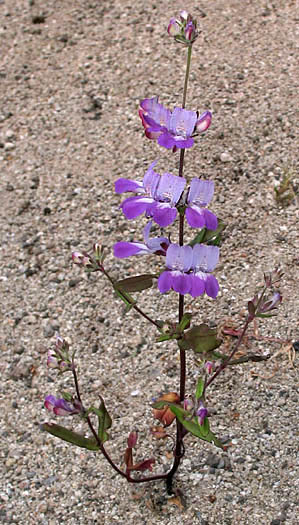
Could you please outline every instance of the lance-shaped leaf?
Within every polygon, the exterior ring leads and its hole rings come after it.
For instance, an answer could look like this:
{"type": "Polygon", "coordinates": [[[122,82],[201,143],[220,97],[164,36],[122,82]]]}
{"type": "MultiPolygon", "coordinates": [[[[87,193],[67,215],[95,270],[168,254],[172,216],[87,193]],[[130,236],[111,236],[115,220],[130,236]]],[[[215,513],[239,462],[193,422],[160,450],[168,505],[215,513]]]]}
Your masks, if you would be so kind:
{"type": "Polygon", "coordinates": [[[59,425],[52,423],[45,423],[41,425],[43,430],[63,440],[83,448],[90,450],[96,451],[100,449],[100,446],[94,438],[87,438],[73,431],[59,425]]]}
{"type": "Polygon", "coordinates": [[[206,417],[203,425],[199,425],[199,424],[196,418],[190,419],[190,413],[181,407],[177,405],[171,405],[170,408],[177,418],[182,425],[191,433],[200,439],[209,442],[222,449],[224,448],[221,442],[210,430],[208,418],[206,417]]]}
{"type": "Polygon", "coordinates": [[[106,430],[112,427],[112,420],[105,406],[103,399],[101,397],[101,404],[99,410],[95,407],[90,407],[88,411],[88,412],[92,412],[97,415],[98,419],[98,436],[101,442],[103,443],[109,439],[109,436],[106,430]]]}
{"type": "Polygon", "coordinates": [[[185,329],[190,327],[190,323],[192,318],[192,314],[190,313],[185,313],[182,318],[178,326],[179,332],[183,332],[185,329]]]}
{"type": "Polygon", "coordinates": [[[192,327],[192,328],[184,333],[184,339],[180,343],[181,347],[185,349],[191,348],[194,352],[199,353],[203,353],[211,351],[219,347],[222,341],[217,338],[217,333],[216,329],[211,329],[205,324],[200,324],[202,325],[192,327]]]}
{"type": "Polygon", "coordinates": [[[199,377],[196,390],[196,394],[195,395],[196,399],[200,399],[202,397],[204,389],[204,382],[203,378],[199,377]]]}
{"type": "Polygon", "coordinates": [[[125,292],[121,290],[119,290],[114,286],[115,291],[118,297],[124,302],[126,306],[125,309],[125,313],[128,313],[136,303],[136,302],[132,296],[125,292]]]}
{"type": "Polygon", "coordinates": [[[226,228],[226,224],[220,219],[218,219],[218,225],[216,229],[214,230],[210,230],[206,228],[202,228],[195,237],[189,244],[189,245],[193,247],[196,244],[204,243],[210,245],[214,245],[219,246],[221,242],[221,235],[225,228],[226,228]]]}
{"type": "Polygon", "coordinates": [[[118,290],[122,292],[127,292],[129,293],[139,291],[150,288],[153,284],[153,278],[156,275],[148,274],[140,275],[124,279],[116,282],[114,286],[118,290]]]}

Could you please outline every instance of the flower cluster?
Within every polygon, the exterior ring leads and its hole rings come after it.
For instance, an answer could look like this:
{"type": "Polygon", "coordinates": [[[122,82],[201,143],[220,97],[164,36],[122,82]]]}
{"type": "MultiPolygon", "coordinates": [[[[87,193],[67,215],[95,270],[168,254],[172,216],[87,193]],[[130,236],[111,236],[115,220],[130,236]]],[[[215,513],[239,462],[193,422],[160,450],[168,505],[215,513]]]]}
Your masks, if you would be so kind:
{"type": "MultiPolygon", "coordinates": [[[[211,273],[218,262],[219,256],[219,247],[197,244],[193,247],[175,244],[165,237],[149,237],[153,221],[163,229],[174,222],[178,214],[185,215],[188,224],[193,228],[206,228],[210,230],[216,230],[218,225],[217,217],[207,208],[214,194],[214,182],[194,177],[186,190],[186,178],[168,173],[159,174],[154,171],[157,161],[153,161],[144,176],[142,181],[120,178],[115,182],[115,193],[122,194],[128,192],[136,194],[125,199],[120,206],[126,218],[130,220],[144,214],[151,219],[144,229],[143,233],[145,243],[120,241],[114,245],[114,255],[120,259],[134,255],[153,254],[166,256],[166,270],[161,273],[158,279],[158,288],[161,293],[165,293],[172,289],[182,295],[189,294],[193,297],[197,297],[205,293],[212,298],[216,298],[219,288],[217,280],[211,273]]],[[[148,138],[157,140],[158,144],[174,151],[178,148],[191,148],[195,142],[193,136],[206,130],[211,122],[211,115],[208,111],[199,117],[197,113],[180,108],[176,108],[171,112],[158,102],[158,96],[150,99],[145,99],[141,102],[139,113],[148,138]]],[[[187,14],[181,18],[185,29],[190,21],[187,14]]]]}
{"type": "Polygon", "coordinates": [[[150,99],[145,99],[141,101],[140,106],[139,113],[147,138],[157,141],[159,145],[172,150],[191,148],[194,144],[194,140],[193,136],[206,131],[210,127],[212,115],[209,110],[198,116],[197,112],[176,107],[171,111],[158,102],[158,97],[154,97],[150,99]]]}
{"type": "Polygon", "coordinates": [[[177,206],[183,206],[186,210],[186,219],[190,226],[196,228],[201,228],[205,227],[212,230],[216,230],[218,223],[217,218],[213,213],[206,209],[213,196],[214,190],[214,185],[213,181],[207,181],[195,178],[191,182],[190,188],[187,193],[186,197],[182,199],[183,194],[186,184],[186,179],[167,173],[160,175],[153,170],[157,160],[150,165],[142,181],[137,181],[121,178],[115,182],[115,189],[116,193],[132,192],[137,195],[125,199],[121,205],[122,210],[127,219],[134,219],[144,213],[151,218],[160,226],[164,228],[173,223],[177,215],[177,206]]]}
{"type": "Polygon", "coordinates": [[[49,349],[48,351],[47,366],[50,368],[57,369],[60,373],[71,370],[71,359],[69,355],[69,346],[66,340],[62,338],[59,334],[56,334],[56,340],[55,349],[49,349]]]}
{"type": "Polygon", "coordinates": [[[186,11],[182,10],[179,15],[179,19],[171,18],[167,30],[170,36],[174,37],[176,41],[189,46],[193,44],[196,39],[198,35],[197,27],[197,23],[195,19],[186,11]]]}

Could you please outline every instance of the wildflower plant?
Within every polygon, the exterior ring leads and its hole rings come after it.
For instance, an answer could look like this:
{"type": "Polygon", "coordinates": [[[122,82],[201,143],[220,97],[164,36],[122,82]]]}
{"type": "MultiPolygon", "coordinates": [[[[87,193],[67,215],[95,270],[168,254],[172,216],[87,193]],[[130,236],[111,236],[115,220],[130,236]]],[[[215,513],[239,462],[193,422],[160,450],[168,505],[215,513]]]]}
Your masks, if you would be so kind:
{"type": "Polygon", "coordinates": [[[191,313],[185,311],[185,294],[199,300],[204,293],[215,301],[219,291],[219,285],[215,274],[220,255],[221,235],[224,225],[210,209],[214,191],[214,182],[196,177],[190,179],[183,176],[185,151],[194,146],[199,135],[207,131],[211,123],[212,115],[208,110],[202,114],[185,108],[192,49],[199,34],[196,20],[187,11],[182,11],[177,19],[171,18],[168,27],[168,34],[187,49],[187,60],[182,105],[171,110],[166,108],[159,102],[158,97],[146,98],[140,102],[139,114],[147,139],[158,141],[157,145],[179,156],[178,176],[166,171],[161,174],[156,172],[157,160],[150,164],[142,180],[118,179],[115,183],[116,194],[131,193],[119,206],[127,220],[143,216],[140,220],[146,223],[143,228],[144,240],[117,242],[113,248],[114,256],[118,258],[153,255],[159,258],[162,267],[157,274],[143,274],[120,280],[115,279],[106,266],[105,259],[107,254],[104,248],[95,243],[91,253],[73,252],[72,261],[88,273],[98,272],[108,279],[117,297],[125,303],[127,311],[134,310],[156,330],[158,343],[177,342],[180,359],[180,375],[178,391],[166,392],[153,402],[153,416],[163,425],[152,429],[153,435],[158,439],[169,436],[167,428],[175,424],[176,428],[173,450],[173,460],[167,472],[154,472],[155,458],[150,457],[136,461],[133,456],[139,434],[135,428],[131,430],[124,448],[124,465],[118,465],[112,460],[106,447],[112,420],[102,396],[99,406],[85,406],[79,384],[78,370],[74,354],[70,354],[69,344],[58,334],[55,349],[49,351],[47,365],[60,374],[71,373],[74,381],[74,393],[63,392],[59,398],[51,394],[45,398],[44,407],[54,416],[80,417],[85,422],[89,431],[89,437],[52,422],[43,424],[43,429],[55,436],[77,446],[101,453],[117,473],[131,483],[139,483],[161,479],[165,480],[168,493],[172,493],[174,476],[185,453],[185,438],[190,434],[221,449],[225,449],[224,443],[210,429],[209,410],[206,395],[215,379],[229,366],[250,360],[261,361],[266,357],[249,354],[247,359],[234,359],[250,323],[258,317],[263,318],[271,316],[282,300],[277,287],[282,274],[278,268],[272,273],[264,275],[264,286],[248,304],[248,314],[237,341],[228,354],[220,352],[221,340],[217,331],[206,324],[196,324],[191,313]],[[178,295],[178,309],[177,322],[153,319],[141,308],[132,293],[143,291],[153,286],[155,282],[162,295],[172,291],[178,295]],[[186,352],[193,353],[200,366],[194,392],[186,392],[186,352]],[[178,223],[178,238],[174,240],[164,232],[158,237],[149,236],[154,223],[163,229],[176,222],[178,223]],[[185,224],[196,230],[194,240],[185,244],[185,224]]]}

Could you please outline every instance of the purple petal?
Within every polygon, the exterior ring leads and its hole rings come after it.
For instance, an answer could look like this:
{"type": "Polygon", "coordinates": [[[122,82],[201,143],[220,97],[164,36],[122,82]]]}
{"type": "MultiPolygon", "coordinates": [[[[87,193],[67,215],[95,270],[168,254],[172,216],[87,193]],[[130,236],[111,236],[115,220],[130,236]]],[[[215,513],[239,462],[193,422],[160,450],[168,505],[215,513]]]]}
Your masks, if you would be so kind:
{"type": "Polygon", "coordinates": [[[175,271],[176,272],[172,272],[172,287],[176,292],[181,294],[184,295],[190,291],[191,285],[190,279],[190,275],[181,272],[175,271]]]}
{"type": "Polygon", "coordinates": [[[190,275],[191,288],[189,294],[193,297],[197,297],[201,295],[205,292],[205,281],[200,278],[199,276],[195,275],[190,275]]]}
{"type": "Polygon", "coordinates": [[[154,171],[153,167],[156,165],[157,161],[154,161],[150,166],[144,176],[143,181],[143,185],[144,189],[148,195],[154,197],[157,187],[160,181],[161,177],[159,174],[154,171]]]}
{"type": "Polygon", "coordinates": [[[148,197],[134,196],[135,197],[130,197],[124,201],[120,206],[123,212],[127,219],[133,219],[145,212],[149,206],[149,205],[153,203],[153,199],[148,197]]]}
{"type": "Polygon", "coordinates": [[[186,272],[190,270],[192,264],[193,256],[193,252],[191,246],[180,246],[176,244],[171,244],[167,250],[166,261],[166,266],[173,270],[178,270],[182,272],[186,272]]]}
{"type": "Polygon", "coordinates": [[[208,411],[203,405],[196,413],[196,414],[198,417],[198,419],[199,425],[203,425],[205,419],[208,415],[208,411]]]}
{"type": "Polygon", "coordinates": [[[123,178],[119,178],[115,183],[115,192],[121,194],[125,192],[140,192],[140,191],[144,192],[142,182],[135,181],[123,178]]]}
{"type": "Polygon", "coordinates": [[[128,242],[123,242],[123,241],[115,244],[113,249],[114,251],[114,256],[118,258],[124,258],[135,255],[140,254],[144,254],[149,252],[149,250],[145,244],[140,243],[128,242]]]}
{"type": "Polygon", "coordinates": [[[145,227],[144,226],[143,232],[143,236],[146,244],[147,246],[150,241],[150,240],[149,236],[152,225],[152,221],[149,221],[145,227]]]}
{"type": "Polygon", "coordinates": [[[219,285],[217,280],[212,274],[208,274],[206,277],[205,284],[205,291],[208,296],[215,299],[217,297],[219,290],[219,285]]]}
{"type": "Polygon", "coordinates": [[[169,271],[165,271],[159,276],[158,281],[158,288],[161,293],[165,293],[169,291],[171,289],[172,285],[172,273],[169,271]]]}
{"type": "Polygon", "coordinates": [[[194,204],[198,206],[203,207],[207,205],[211,200],[213,196],[214,190],[214,182],[207,180],[202,180],[197,178],[193,178],[191,182],[188,196],[187,201],[190,204],[194,204]]]}
{"type": "Polygon", "coordinates": [[[203,210],[205,221],[205,225],[207,229],[212,230],[216,230],[218,225],[218,220],[215,214],[214,214],[210,211],[206,209],[203,210]]]}
{"type": "Polygon", "coordinates": [[[187,208],[185,212],[186,218],[189,225],[193,228],[201,228],[205,227],[205,223],[204,210],[196,206],[192,205],[187,208]]]}
{"type": "Polygon", "coordinates": [[[45,399],[44,404],[45,407],[48,411],[53,413],[53,409],[55,405],[56,401],[56,397],[52,395],[48,395],[45,399]]]}
{"type": "Polygon", "coordinates": [[[160,133],[167,128],[165,126],[158,123],[152,118],[148,115],[143,114],[142,121],[143,119],[143,124],[148,132],[160,133]]]}
{"type": "Polygon", "coordinates": [[[158,102],[158,97],[155,97],[151,99],[144,99],[140,104],[141,109],[144,113],[143,118],[144,118],[148,115],[154,122],[160,126],[164,127],[168,127],[171,113],[170,110],[166,109],[163,105],[158,102]]]}
{"type": "Polygon", "coordinates": [[[161,201],[170,203],[175,204],[178,202],[185,187],[186,181],[183,177],[176,176],[169,173],[164,173],[161,177],[159,184],[156,190],[155,198],[161,201]]]}
{"type": "Polygon", "coordinates": [[[209,246],[201,244],[196,244],[193,248],[193,258],[192,267],[197,273],[198,271],[205,272],[209,272],[213,271],[219,259],[219,248],[216,246],[209,246]]]}
{"type": "Polygon", "coordinates": [[[153,214],[153,218],[156,223],[161,227],[163,228],[168,226],[173,223],[177,215],[177,210],[175,207],[171,207],[169,204],[163,203],[158,203],[151,207],[151,213],[153,214]]]}
{"type": "Polygon", "coordinates": [[[209,127],[211,123],[212,117],[212,115],[210,111],[205,111],[198,119],[196,123],[196,130],[198,133],[202,133],[206,131],[209,127]]]}
{"type": "Polygon", "coordinates": [[[172,149],[176,144],[176,142],[173,137],[169,131],[165,131],[159,136],[157,141],[159,145],[168,149],[172,149]]]}
{"type": "Polygon", "coordinates": [[[170,124],[169,128],[172,134],[176,136],[180,136],[181,138],[186,139],[191,136],[194,130],[197,120],[197,116],[196,112],[177,107],[173,111],[170,118],[170,124]]]}

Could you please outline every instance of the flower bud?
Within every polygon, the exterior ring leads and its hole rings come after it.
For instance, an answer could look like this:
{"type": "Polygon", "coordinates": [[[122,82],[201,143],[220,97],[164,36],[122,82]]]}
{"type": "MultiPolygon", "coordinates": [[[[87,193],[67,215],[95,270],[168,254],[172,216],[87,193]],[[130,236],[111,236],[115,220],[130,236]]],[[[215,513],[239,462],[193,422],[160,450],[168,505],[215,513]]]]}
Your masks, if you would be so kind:
{"type": "Polygon", "coordinates": [[[198,418],[198,422],[201,427],[204,423],[205,418],[208,416],[208,411],[205,406],[204,406],[202,402],[200,404],[200,408],[196,411],[196,415],[198,418]]]}
{"type": "Polygon", "coordinates": [[[74,263],[85,267],[92,266],[92,262],[89,255],[88,254],[84,254],[76,251],[72,253],[72,259],[74,263]]]}
{"type": "Polygon", "coordinates": [[[208,374],[212,374],[214,369],[214,363],[210,361],[205,362],[205,366],[204,364],[206,370],[208,374]]]}
{"type": "Polygon", "coordinates": [[[173,37],[178,36],[180,33],[180,27],[178,23],[175,19],[176,18],[171,18],[167,29],[168,34],[173,37]]]}
{"type": "Polygon", "coordinates": [[[193,42],[195,39],[197,35],[196,30],[196,25],[191,21],[187,23],[185,30],[185,37],[189,42],[193,42]]]}
{"type": "Polygon", "coordinates": [[[282,297],[280,293],[279,292],[275,292],[272,297],[268,300],[262,303],[259,308],[259,313],[265,313],[273,310],[277,308],[278,306],[282,301],[282,297]]]}
{"type": "Polygon", "coordinates": [[[195,131],[198,133],[202,133],[206,131],[209,127],[211,123],[212,117],[212,115],[210,111],[205,111],[198,119],[195,126],[195,131]]]}
{"type": "Polygon", "coordinates": [[[186,10],[181,10],[179,16],[180,14],[180,18],[182,22],[186,21],[187,23],[189,17],[190,20],[191,14],[190,16],[186,10]]]}
{"type": "Polygon", "coordinates": [[[128,448],[133,448],[135,447],[137,443],[138,433],[137,431],[133,431],[129,434],[127,442],[128,448]]]}
{"type": "Polygon", "coordinates": [[[278,284],[283,275],[283,273],[280,267],[279,266],[275,268],[274,271],[268,273],[264,273],[264,278],[266,287],[270,288],[271,287],[275,284],[278,284]]]}

